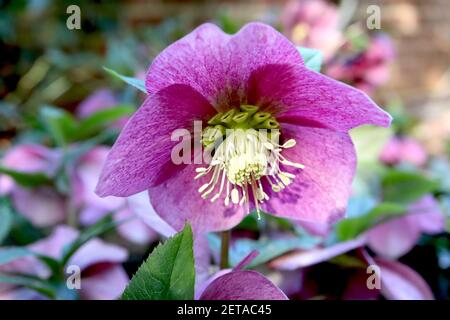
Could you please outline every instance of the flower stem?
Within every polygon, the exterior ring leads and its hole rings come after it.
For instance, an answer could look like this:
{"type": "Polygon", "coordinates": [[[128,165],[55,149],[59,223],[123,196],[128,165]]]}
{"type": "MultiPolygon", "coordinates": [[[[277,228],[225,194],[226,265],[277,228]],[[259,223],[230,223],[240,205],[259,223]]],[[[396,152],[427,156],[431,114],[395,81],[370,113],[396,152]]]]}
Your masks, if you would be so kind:
{"type": "Polygon", "coordinates": [[[225,269],[229,267],[229,247],[231,232],[232,231],[229,230],[221,232],[221,250],[220,265],[220,269],[225,269]]]}

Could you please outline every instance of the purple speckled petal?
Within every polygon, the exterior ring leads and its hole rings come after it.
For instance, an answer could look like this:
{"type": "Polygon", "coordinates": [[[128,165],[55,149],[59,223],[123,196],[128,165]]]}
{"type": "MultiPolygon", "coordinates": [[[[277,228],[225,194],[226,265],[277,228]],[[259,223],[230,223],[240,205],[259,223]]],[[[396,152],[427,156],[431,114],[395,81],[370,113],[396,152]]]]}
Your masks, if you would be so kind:
{"type": "Polygon", "coordinates": [[[311,128],[288,125],[283,125],[282,132],[286,140],[292,138],[298,142],[294,148],[284,150],[283,154],[287,159],[304,165],[305,169],[292,171],[291,167],[286,167],[286,171],[294,172],[296,176],[291,184],[279,192],[274,192],[268,187],[270,199],[262,204],[263,209],[269,213],[282,217],[321,223],[332,223],[344,215],[351,189],[351,184],[355,168],[356,160],[354,147],[348,134],[321,128],[311,128]]]}
{"type": "Polygon", "coordinates": [[[42,187],[34,189],[28,189],[17,186],[18,187],[13,188],[12,194],[12,198],[15,209],[20,213],[31,221],[35,225],[41,227],[46,227],[54,225],[63,221],[66,215],[64,199],[52,189],[46,187],[42,187]]]}
{"type": "Polygon", "coordinates": [[[409,267],[399,262],[375,258],[374,261],[376,265],[380,267],[381,275],[380,274],[381,284],[381,292],[387,299],[398,300],[433,300],[434,298],[433,294],[430,288],[423,278],[415,271],[409,267]]]}
{"type": "Polygon", "coordinates": [[[306,126],[319,127],[324,127],[339,131],[347,131],[362,124],[370,124],[388,127],[391,121],[390,115],[381,109],[364,93],[354,88],[308,69],[303,65],[272,64],[263,66],[254,71],[249,81],[248,98],[250,103],[266,109],[276,114],[278,121],[306,126]]]}
{"type": "Polygon", "coordinates": [[[231,36],[225,33],[213,24],[203,24],[189,34],[168,47],[154,60],[147,73],[146,86],[149,94],[151,95],[168,86],[175,83],[190,85],[204,96],[218,109],[225,109],[232,105],[238,104],[245,99],[245,86],[252,71],[261,66],[271,63],[282,63],[303,64],[302,58],[292,43],[270,26],[260,23],[248,23],[235,35],[231,36]]]}
{"type": "Polygon", "coordinates": [[[196,165],[188,165],[182,170],[159,185],[149,189],[150,200],[159,216],[176,230],[181,230],[186,221],[190,223],[195,233],[227,230],[238,224],[242,219],[245,213],[242,206],[224,206],[225,191],[213,204],[210,200],[202,198],[198,190],[201,185],[198,180],[194,180],[196,165]]]}
{"type": "Polygon", "coordinates": [[[177,141],[171,141],[171,135],[175,129],[193,129],[193,120],[204,120],[214,115],[215,111],[209,103],[198,93],[186,85],[173,85],[163,89],[157,93],[149,96],[139,110],[134,115],[127,124],[109,153],[97,186],[96,193],[101,196],[113,195],[125,197],[145,190],[154,185],[163,181],[175,171],[181,170],[182,166],[173,164],[171,160],[172,148],[181,142],[177,141]]]}
{"type": "Polygon", "coordinates": [[[204,291],[200,297],[200,300],[288,300],[285,294],[269,280],[261,274],[255,271],[247,270],[244,271],[240,270],[227,273],[215,279],[204,291]]]}
{"type": "Polygon", "coordinates": [[[129,281],[129,278],[123,267],[116,265],[117,266],[112,266],[96,274],[87,277],[83,277],[81,283],[82,283],[80,295],[82,299],[93,300],[113,300],[119,298],[123,292],[129,281]]]}
{"type": "Polygon", "coordinates": [[[354,249],[364,246],[365,242],[365,238],[358,238],[353,240],[344,242],[338,243],[329,247],[312,249],[312,250],[293,252],[276,259],[270,262],[270,267],[280,270],[294,270],[305,267],[324,262],[337,256],[348,252],[354,249]]]}

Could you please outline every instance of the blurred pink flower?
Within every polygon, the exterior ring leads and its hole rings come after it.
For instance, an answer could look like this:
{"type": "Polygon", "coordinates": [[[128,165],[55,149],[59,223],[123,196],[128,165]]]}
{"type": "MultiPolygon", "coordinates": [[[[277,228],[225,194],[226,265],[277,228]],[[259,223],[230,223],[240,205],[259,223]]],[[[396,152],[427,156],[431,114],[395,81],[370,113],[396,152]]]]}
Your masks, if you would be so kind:
{"type": "MultiPolygon", "coordinates": [[[[50,187],[44,186],[33,188],[26,188],[16,184],[12,178],[8,176],[0,174],[0,195],[10,194],[15,209],[24,216],[28,218],[34,225],[41,227],[47,227],[62,222],[65,217],[65,205],[63,197],[50,187]]],[[[61,154],[59,150],[52,150],[40,145],[30,144],[25,144],[12,147],[4,156],[1,160],[1,166],[21,172],[32,173],[43,173],[50,177],[55,175],[60,163],[61,158],[61,154]]]]}
{"type": "MultiPolygon", "coordinates": [[[[99,239],[93,239],[84,244],[72,257],[66,266],[74,265],[79,267],[81,271],[81,288],[78,292],[81,299],[103,299],[107,300],[119,298],[129,281],[128,275],[120,264],[128,259],[128,255],[127,250],[119,246],[107,243],[99,239]]],[[[78,235],[78,231],[67,226],[61,225],[54,229],[53,233],[48,237],[28,246],[28,249],[36,253],[45,255],[57,259],[61,259],[65,247],[76,239],[78,235]]],[[[35,257],[31,256],[16,260],[0,267],[3,272],[19,272],[46,278],[50,276],[50,270],[35,257]]],[[[29,290],[15,287],[2,285],[0,288],[0,299],[9,299],[44,298],[36,294],[30,294],[29,290]]]]}
{"type": "Polygon", "coordinates": [[[285,6],[282,17],[282,23],[284,27],[284,32],[287,36],[294,44],[317,49],[321,51],[324,55],[325,59],[329,59],[334,53],[343,41],[343,37],[338,27],[338,11],[336,6],[330,2],[322,0],[292,0],[285,6]]]}
{"type": "Polygon", "coordinates": [[[387,257],[393,259],[397,258],[405,254],[411,250],[417,242],[423,233],[430,234],[435,234],[444,232],[445,228],[445,218],[440,208],[439,204],[433,196],[427,195],[410,206],[406,214],[400,217],[378,225],[371,229],[366,234],[367,244],[374,252],[383,257],[387,257]]]}
{"type": "MultiPolygon", "coordinates": [[[[75,112],[78,118],[85,118],[99,111],[110,108],[115,107],[119,105],[119,101],[115,95],[114,92],[107,88],[103,88],[95,91],[81,102],[77,108],[75,112]]],[[[122,128],[126,123],[129,117],[123,117],[115,122],[114,126],[118,128],[122,128]]]]}
{"type": "MultiPolygon", "coordinates": [[[[142,220],[129,205],[128,199],[115,197],[99,198],[94,192],[103,164],[110,149],[105,146],[98,146],[91,150],[81,157],[75,167],[71,176],[74,203],[76,207],[81,209],[80,214],[80,222],[84,225],[91,225],[110,212],[115,211],[113,218],[117,221],[129,220],[118,225],[117,230],[120,235],[131,242],[138,244],[146,244],[152,242],[158,238],[156,232],[147,225],[142,220]]],[[[150,211],[150,205],[145,208],[150,211]]]]}
{"type": "Polygon", "coordinates": [[[417,141],[411,138],[407,137],[392,137],[384,147],[380,155],[380,161],[388,165],[396,165],[400,163],[405,162],[413,164],[417,166],[422,166],[426,164],[427,158],[427,154],[423,146],[417,141]]]}
{"type": "Polygon", "coordinates": [[[344,57],[343,59],[337,58],[330,62],[325,71],[330,77],[346,82],[364,91],[370,95],[375,89],[389,80],[390,72],[390,64],[394,58],[395,54],[392,42],[387,35],[379,33],[371,38],[368,47],[362,52],[350,58],[344,57]]]}

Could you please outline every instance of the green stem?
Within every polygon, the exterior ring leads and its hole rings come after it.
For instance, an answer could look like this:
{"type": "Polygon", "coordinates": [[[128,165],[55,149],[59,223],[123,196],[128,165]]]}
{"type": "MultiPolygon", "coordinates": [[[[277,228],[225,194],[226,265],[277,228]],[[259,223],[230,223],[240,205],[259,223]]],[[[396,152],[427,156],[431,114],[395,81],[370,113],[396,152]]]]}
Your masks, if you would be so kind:
{"type": "Polygon", "coordinates": [[[231,232],[232,231],[229,230],[221,232],[221,248],[220,265],[220,269],[225,269],[229,267],[229,246],[230,242],[231,232]]]}

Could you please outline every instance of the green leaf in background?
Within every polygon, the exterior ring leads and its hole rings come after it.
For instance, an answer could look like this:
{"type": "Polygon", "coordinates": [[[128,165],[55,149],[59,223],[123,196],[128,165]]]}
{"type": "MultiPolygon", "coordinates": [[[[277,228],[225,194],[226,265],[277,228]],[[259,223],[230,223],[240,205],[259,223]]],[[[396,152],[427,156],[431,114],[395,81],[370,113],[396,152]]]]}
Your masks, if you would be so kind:
{"type": "Polygon", "coordinates": [[[46,281],[37,277],[29,275],[18,275],[12,274],[0,273],[0,283],[7,283],[25,287],[36,291],[50,298],[56,298],[55,288],[50,284],[46,281]]]}
{"type": "Polygon", "coordinates": [[[64,110],[54,107],[48,106],[44,106],[40,111],[40,115],[42,120],[51,136],[55,139],[56,143],[60,146],[65,146],[69,141],[69,137],[76,131],[77,127],[76,121],[71,114],[64,110]]]}
{"type": "Polygon", "coordinates": [[[302,57],[304,61],[305,66],[308,68],[317,72],[320,72],[321,67],[323,60],[323,55],[320,51],[315,49],[302,47],[298,46],[297,49],[302,57]]]}
{"type": "Polygon", "coordinates": [[[8,202],[4,199],[0,199],[0,245],[1,245],[8,235],[12,227],[13,221],[13,214],[8,202]]]}
{"type": "Polygon", "coordinates": [[[18,171],[4,167],[0,166],[0,173],[10,176],[14,181],[22,186],[27,187],[34,187],[45,184],[49,184],[51,181],[49,177],[46,174],[38,172],[35,173],[23,172],[18,171]]]}
{"type": "Polygon", "coordinates": [[[116,78],[121,80],[130,85],[136,88],[146,94],[147,94],[147,90],[146,89],[144,80],[139,79],[131,77],[125,76],[109,68],[105,67],[103,69],[116,78]]]}
{"type": "Polygon", "coordinates": [[[71,138],[71,140],[78,140],[86,138],[99,131],[103,128],[115,121],[123,117],[131,115],[135,110],[132,106],[117,106],[110,108],[101,110],[94,113],[88,117],[80,121],[74,134],[71,138]]]}
{"type": "Polygon", "coordinates": [[[401,203],[405,204],[410,203],[431,192],[437,188],[437,183],[419,173],[394,170],[389,170],[382,179],[383,195],[384,201],[391,202],[401,203]]]}
{"type": "Polygon", "coordinates": [[[140,267],[129,283],[122,296],[123,300],[192,300],[194,296],[195,273],[193,249],[193,237],[191,227],[187,224],[182,231],[155,248],[148,258],[140,267]]]}
{"type": "Polygon", "coordinates": [[[340,221],[336,226],[336,233],[339,240],[344,241],[352,239],[356,237],[365,231],[374,226],[381,223],[386,221],[392,218],[400,216],[405,213],[405,207],[402,205],[394,203],[389,203],[385,202],[380,204],[371,210],[366,214],[352,218],[348,218],[340,221]]]}
{"type": "MultiPolygon", "coordinates": [[[[251,252],[257,250],[260,254],[246,267],[254,267],[267,262],[283,254],[296,249],[310,249],[317,245],[320,241],[320,238],[303,235],[298,237],[272,238],[262,238],[257,240],[247,239],[240,239],[235,241],[230,249],[229,257],[231,266],[235,266],[251,252]]],[[[220,252],[220,238],[215,234],[208,234],[209,245],[214,252],[220,252]]]]}

